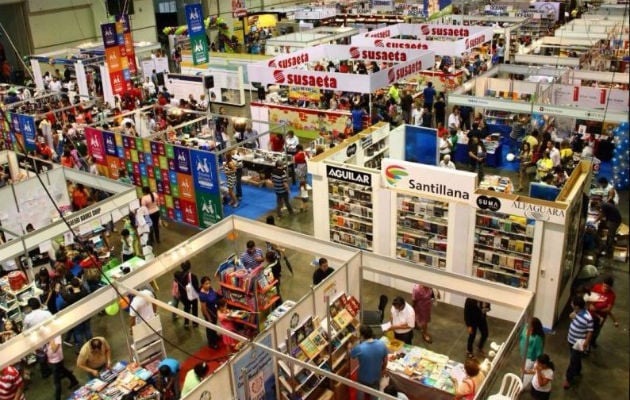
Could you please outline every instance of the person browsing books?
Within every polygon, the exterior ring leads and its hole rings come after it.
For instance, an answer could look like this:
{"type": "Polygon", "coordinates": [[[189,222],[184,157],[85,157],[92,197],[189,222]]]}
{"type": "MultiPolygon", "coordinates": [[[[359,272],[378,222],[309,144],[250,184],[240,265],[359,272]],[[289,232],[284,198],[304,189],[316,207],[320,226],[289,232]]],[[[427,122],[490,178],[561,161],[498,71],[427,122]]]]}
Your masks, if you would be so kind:
{"type": "MultiPolygon", "coordinates": [[[[362,325],[359,330],[360,334],[361,342],[350,350],[350,357],[359,360],[358,378],[358,382],[366,386],[368,386],[376,390],[380,390],[380,380],[386,370],[388,360],[387,357],[388,352],[385,343],[379,340],[375,340],[372,329],[368,326],[362,325]]],[[[357,400],[369,400],[374,399],[376,397],[357,391],[357,400]]]]}
{"type": "Polygon", "coordinates": [[[398,340],[400,340],[407,344],[411,345],[413,336],[413,329],[415,326],[415,312],[413,307],[405,301],[402,297],[398,296],[393,300],[391,310],[390,309],[391,316],[390,321],[391,325],[389,329],[394,331],[394,337],[398,340]]]}

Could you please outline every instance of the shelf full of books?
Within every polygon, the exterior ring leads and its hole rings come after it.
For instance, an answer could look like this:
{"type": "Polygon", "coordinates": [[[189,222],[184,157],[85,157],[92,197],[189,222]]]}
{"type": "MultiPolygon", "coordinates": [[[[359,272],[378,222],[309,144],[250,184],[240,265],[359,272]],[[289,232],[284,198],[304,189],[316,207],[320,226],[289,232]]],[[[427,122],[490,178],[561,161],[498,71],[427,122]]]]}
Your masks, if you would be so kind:
{"type": "Polygon", "coordinates": [[[373,245],[373,215],[372,188],[370,186],[347,182],[329,177],[329,206],[330,228],[330,240],[334,242],[344,244],[366,250],[372,251],[373,245]]]}
{"type": "Polygon", "coordinates": [[[245,269],[239,261],[232,257],[220,265],[217,271],[222,296],[226,299],[230,308],[234,309],[229,316],[234,322],[259,331],[263,329],[266,317],[280,299],[277,287],[277,281],[273,276],[271,269],[262,265],[250,270],[245,269]]]}
{"type": "Polygon", "coordinates": [[[529,286],[535,227],[535,221],[524,217],[498,213],[491,213],[478,211],[476,215],[476,221],[474,239],[473,264],[473,272],[475,276],[516,287],[525,288],[529,286]]]}
{"type": "MultiPolygon", "coordinates": [[[[353,337],[358,325],[359,303],[356,298],[342,293],[330,302],[329,315],[321,321],[318,317],[308,316],[295,328],[290,333],[286,343],[287,353],[292,357],[320,368],[344,376],[349,376],[349,355],[347,351],[347,345],[353,337]]],[[[280,359],[278,365],[281,399],[316,399],[327,388],[326,379],[308,369],[280,359]]]]}
{"type": "Polygon", "coordinates": [[[398,194],[397,201],[397,218],[396,253],[398,258],[414,262],[426,266],[440,268],[446,268],[447,237],[448,231],[448,203],[417,197],[398,194]]]}

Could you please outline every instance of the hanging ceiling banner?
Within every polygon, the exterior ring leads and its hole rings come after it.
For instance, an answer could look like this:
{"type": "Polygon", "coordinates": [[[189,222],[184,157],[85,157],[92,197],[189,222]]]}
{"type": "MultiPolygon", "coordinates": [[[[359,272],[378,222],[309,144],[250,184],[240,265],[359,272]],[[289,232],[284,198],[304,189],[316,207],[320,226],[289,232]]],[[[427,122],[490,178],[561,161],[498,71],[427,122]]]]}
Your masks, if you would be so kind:
{"type": "Polygon", "coordinates": [[[203,18],[202,4],[189,4],[185,6],[185,11],[189,37],[192,52],[193,62],[194,65],[204,64],[209,62],[208,47],[207,40],[203,18]]]}

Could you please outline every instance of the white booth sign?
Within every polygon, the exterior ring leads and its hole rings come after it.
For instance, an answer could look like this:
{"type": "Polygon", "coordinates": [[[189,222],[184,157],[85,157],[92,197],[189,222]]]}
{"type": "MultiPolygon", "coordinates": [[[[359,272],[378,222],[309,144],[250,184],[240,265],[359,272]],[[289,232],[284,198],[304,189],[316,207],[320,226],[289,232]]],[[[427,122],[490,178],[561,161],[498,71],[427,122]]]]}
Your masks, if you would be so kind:
{"type": "MultiPolygon", "coordinates": [[[[391,30],[385,30],[380,33],[388,36],[379,36],[378,33],[371,32],[370,36],[355,35],[352,39],[352,44],[357,45],[381,47],[392,49],[411,49],[428,50],[433,51],[437,54],[447,55],[448,54],[458,55],[487,42],[491,41],[493,37],[493,29],[490,27],[476,27],[448,26],[444,27],[424,24],[426,25],[411,25],[421,30],[413,33],[421,39],[402,39],[390,37],[391,30]],[[459,39],[452,41],[429,40],[425,37],[434,35],[453,37],[459,39]]],[[[400,32],[402,35],[411,33],[400,32]]],[[[399,24],[407,26],[410,24],[399,24]]],[[[405,29],[400,29],[400,31],[405,31],[405,29]]]]}
{"type": "Polygon", "coordinates": [[[320,89],[367,93],[386,87],[403,78],[418,73],[434,64],[434,53],[429,51],[407,50],[386,50],[382,48],[354,46],[328,45],[299,51],[287,56],[277,57],[271,60],[247,65],[249,82],[258,82],[264,85],[275,84],[292,86],[315,87],[320,89]],[[372,60],[386,61],[396,63],[391,67],[385,68],[376,73],[368,74],[354,74],[333,72],[304,70],[300,64],[324,60],[324,55],[327,59],[344,60],[372,60]]]}
{"type": "Polygon", "coordinates": [[[566,216],[565,208],[554,207],[550,205],[539,203],[525,202],[513,199],[499,198],[491,195],[481,194],[475,194],[475,201],[477,208],[484,209],[488,209],[494,212],[498,212],[511,215],[515,215],[543,222],[548,222],[556,224],[564,224],[566,216]]]}
{"type": "Polygon", "coordinates": [[[464,171],[452,170],[443,168],[387,158],[384,158],[381,164],[382,185],[386,188],[419,196],[437,197],[442,199],[474,205],[476,204],[475,192],[477,184],[477,174],[464,171]]]}

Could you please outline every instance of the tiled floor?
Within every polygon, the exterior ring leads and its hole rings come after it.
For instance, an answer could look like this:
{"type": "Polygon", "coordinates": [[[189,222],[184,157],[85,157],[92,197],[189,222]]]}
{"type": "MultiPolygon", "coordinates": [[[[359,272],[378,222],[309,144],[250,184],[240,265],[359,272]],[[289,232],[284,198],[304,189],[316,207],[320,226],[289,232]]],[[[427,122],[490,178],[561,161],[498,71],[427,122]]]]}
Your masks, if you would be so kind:
{"type": "MultiPolygon", "coordinates": [[[[554,332],[547,336],[545,349],[555,363],[557,376],[553,384],[553,399],[612,399],[627,398],[629,392],[628,381],[629,369],[628,344],[628,265],[614,261],[602,269],[616,278],[615,289],[618,297],[615,309],[621,326],[615,329],[611,324],[604,327],[600,341],[600,347],[586,359],[583,374],[578,384],[566,391],[561,388],[562,378],[568,362],[566,339],[568,321],[566,314],[557,325],[554,332]]],[[[425,346],[456,359],[464,360],[466,336],[461,309],[443,304],[434,309],[430,330],[434,338],[433,344],[425,346]]],[[[183,360],[205,343],[204,331],[200,329],[184,330],[181,318],[172,324],[170,315],[162,315],[169,356],[183,360]]],[[[310,264],[313,254],[299,254],[289,249],[287,253],[294,269],[294,276],[284,270],[283,281],[283,298],[298,300],[311,284],[312,268],[310,264]]],[[[114,350],[114,359],[127,359],[128,347],[125,335],[120,332],[126,332],[125,322],[118,316],[94,316],[92,321],[94,334],[107,337],[114,350]]],[[[239,237],[234,241],[226,240],[192,259],[193,271],[200,276],[214,274],[216,266],[229,254],[241,251],[247,238],[239,237]]],[[[158,246],[157,251],[164,251],[195,233],[194,229],[172,224],[164,230],[162,243],[158,246]]],[[[365,308],[376,309],[378,295],[385,293],[392,299],[397,293],[393,289],[366,282],[363,287],[365,308]]],[[[305,213],[278,221],[279,226],[308,234],[312,234],[312,214],[305,213]]],[[[33,400],[50,398],[50,381],[43,381],[34,373],[34,380],[27,392],[27,399],[33,400]]],[[[502,321],[490,320],[490,340],[502,341],[509,332],[510,325],[502,321]]],[[[518,372],[519,366],[518,349],[510,353],[502,367],[502,372],[518,372]]],[[[166,301],[170,296],[171,276],[164,276],[157,280],[160,298],[166,301]]],[[[66,365],[73,365],[75,357],[71,349],[66,348],[66,365]]],[[[421,344],[420,335],[416,335],[414,342],[421,344]]],[[[529,399],[529,394],[525,393],[520,398],[529,399]]],[[[627,206],[624,211],[624,219],[628,216],[627,206]]],[[[627,193],[623,198],[627,205],[627,193]]],[[[76,374],[81,378],[84,374],[76,374]]]]}

